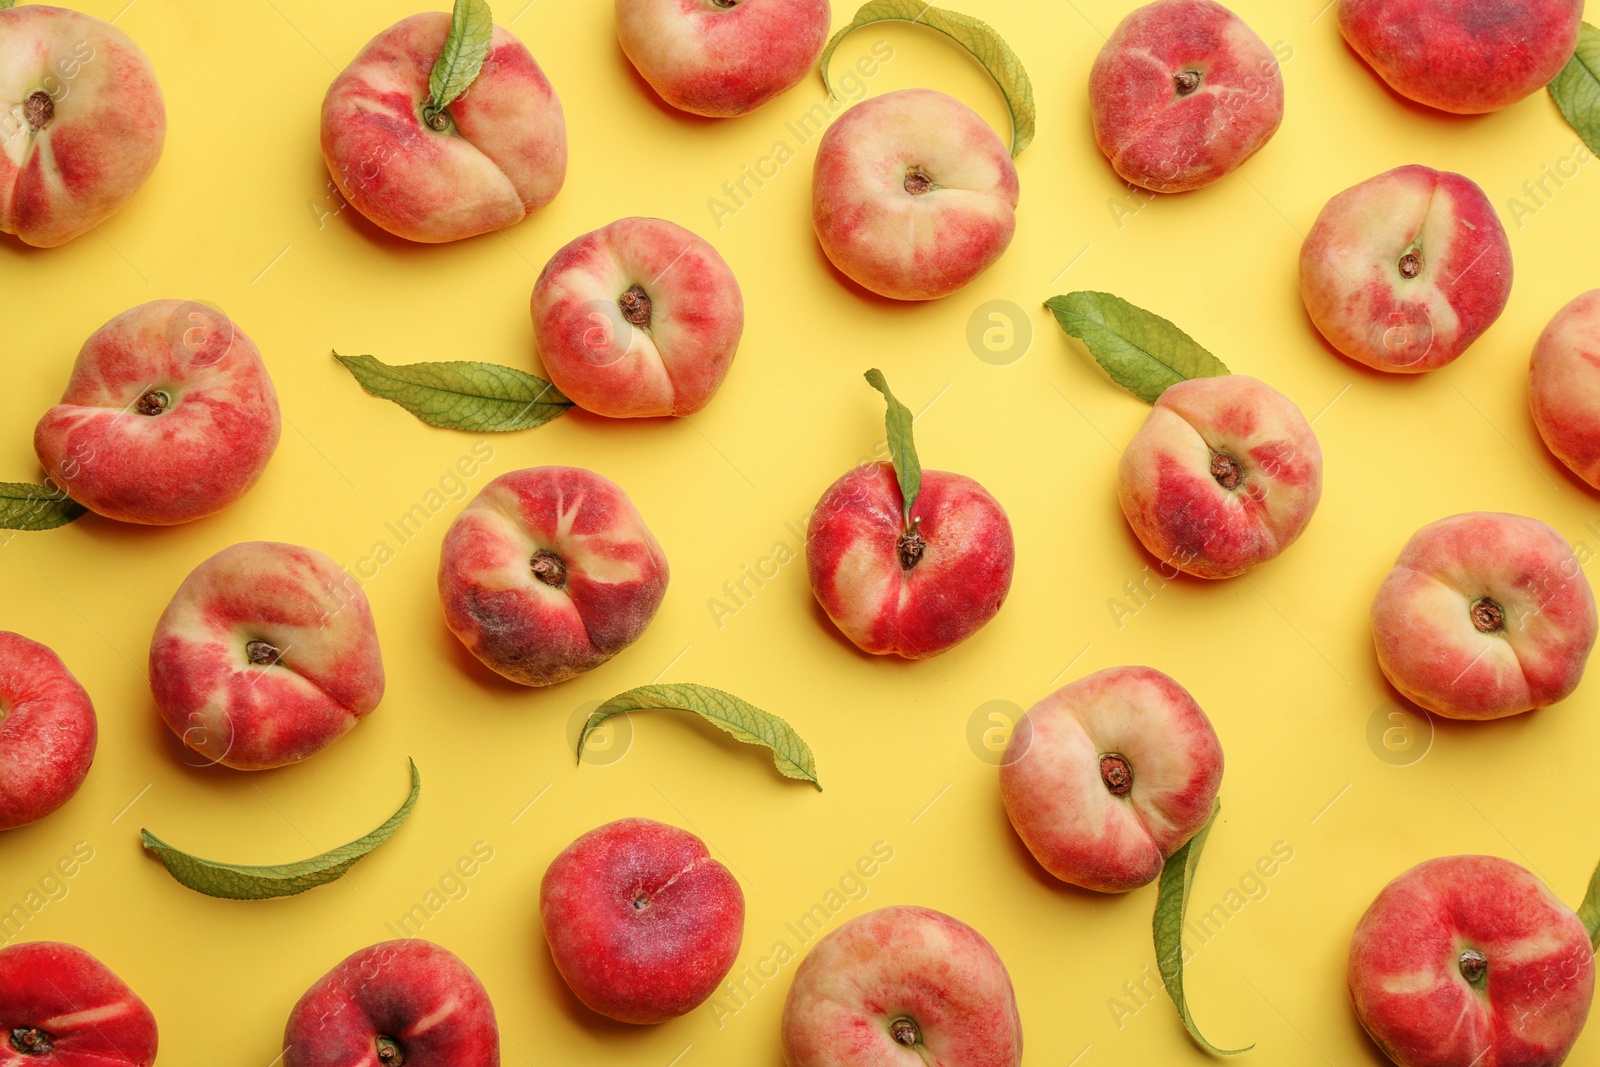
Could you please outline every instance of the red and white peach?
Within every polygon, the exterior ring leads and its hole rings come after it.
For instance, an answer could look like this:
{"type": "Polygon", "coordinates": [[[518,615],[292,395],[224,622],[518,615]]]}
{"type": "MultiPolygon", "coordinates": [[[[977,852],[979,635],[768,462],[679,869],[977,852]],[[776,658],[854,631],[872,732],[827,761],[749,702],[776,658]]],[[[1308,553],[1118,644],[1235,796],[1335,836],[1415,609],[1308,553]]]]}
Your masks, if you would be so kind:
{"type": "Polygon", "coordinates": [[[615,0],[616,29],[622,49],[637,70],[663,100],[677,109],[708,117],[732,117],[752,111],[800,82],[815,65],[826,41],[832,17],[828,0],[615,0]]]}
{"type": "Polygon", "coordinates": [[[1326,203],[1303,244],[1300,256],[1301,295],[1310,318],[1331,345],[1347,357],[1383,372],[1422,373],[1453,362],[1497,320],[1509,298],[1513,275],[1510,245],[1492,205],[1478,185],[1461,175],[1412,164],[1392,170],[1342,192],[1326,203]]]}
{"type": "Polygon", "coordinates": [[[1279,66],[1271,50],[1237,15],[1213,0],[1157,0],[1128,14],[1105,42],[1090,72],[1090,105],[1096,141],[1118,175],[1130,183],[1157,192],[1172,193],[1202,188],[1233,172],[1267,143],[1282,123],[1285,95],[1279,66]]]}
{"type": "Polygon", "coordinates": [[[430,99],[430,73],[450,31],[451,15],[426,11],[403,20],[373,38],[330,86],[322,105],[321,142],[328,170],[343,197],[376,225],[397,236],[417,242],[448,242],[512,226],[553,199],[564,182],[567,159],[565,121],[557,95],[524,44],[506,29],[496,25],[480,73],[468,89],[436,117],[422,114],[430,99]]]}
{"type": "Polygon", "coordinates": [[[812,212],[815,232],[826,255],[840,271],[869,291],[900,300],[932,300],[958,291],[995,262],[1009,245],[1015,231],[1019,184],[1015,165],[999,137],[974,111],[947,95],[928,89],[905,89],[866,100],[850,108],[829,127],[821,139],[814,167],[812,212]]]}
{"type": "Polygon", "coordinates": [[[1561,309],[1543,331],[1534,349],[1530,365],[1529,399],[1533,420],[1548,449],[1589,486],[1600,488],[1600,288],[1583,294],[1561,309]]]}
{"type": "Polygon", "coordinates": [[[1159,876],[1166,860],[1206,826],[1220,787],[1224,768],[1222,747],[1208,718],[1186,690],[1167,675],[1147,667],[1117,667],[1098,672],[1062,688],[1033,707],[1016,726],[1000,767],[1001,796],[1014,829],[1040,864],[1058,879],[1101,892],[1124,892],[1146,885],[1159,876]]]}
{"type": "Polygon", "coordinates": [[[1401,1067],[1555,1067],[1565,1060],[1586,1022],[1594,991],[1594,953],[1582,922],[1533,875],[1513,862],[1490,856],[1452,856],[1427,861],[1399,876],[1382,890],[1356,926],[1349,953],[1348,989],[1357,1019],[1381,1051],[1401,1067]]]}
{"type": "Polygon", "coordinates": [[[284,1031],[282,1060],[285,1067],[499,1067],[499,1029],[491,1001],[482,983],[464,962],[444,948],[419,938],[378,943],[351,954],[309,988],[292,1010],[284,1031]]]}
{"type": "Polygon", "coordinates": [[[787,1067],[860,1067],[864,1065],[927,1065],[931,1067],[1018,1067],[1022,1062],[1023,1034],[1014,991],[1006,968],[991,944],[973,928],[948,915],[922,907],[898,906],[879,909],[850,920],[817,943],[798,967],[781,1020],[783,1050],[787,1067]]]}
{"type": "Polygon", "coordinates": [[[651,218],[625,218],[576,239],[558,251],[544,267],[532,291],[531,310],[540,356],[550,379],[565,396],[589,411],[612,417],[687,415],[701,410],[720,386],[734,358],[745,320],[742,295],[732,271],[708,242],[673,222],[651,218]]]}
{"type": "Polygon", "coordinates": [[[819,604],[842,633],[866,653],[921,659],[942,653],[976,633],[997,614],[1009,593],[1016,552],[1009,519],[998,501],[975,481],[962,475],[925,469],[908,526],[900,487],[891,463],[869,463],[849,470],[824,493],[812,514],[807,529],[806,556],[810,585],[819,604]]]}
{"type": "Polygon", "coordinates": [[[18,634],[0,631],[0,831],[12,829],[37,821],[59,809],[76,793],[90,770],[98,739],[97,719],[88,694],[51,649],[18,634]]]}
{"type": "Polygon", "coordinates": [[[597,1013],[627,1024],[656,1024],[685,1014],[707,1000],[732,967],[742,941],[745,899],[737,881],[693,833],[648,819],[630,818],[606,824],[579,837],[550,864],[541,883],[539,907],[544,934],[557,969],[579,1000],[597,1013]]]}
{"type": "Polygon", "coordinates": [[[1219,579],[1240,575],[1280,554],[1302,534],[1320,501],[1322,457],[1318,441],[1296,404],[1254,377],[1231,375],[1185,380],[1166,388],[1123,454],[1118,473],[1118,496],[1127,521],[1146,549],[1170,567],[1200,578],[1219,579]]]}
{"type": "Polygon", "coordinates": [[[149,59],[128,36],[111,24],[73,10],[34,4],[0,10],[0,205],[0,230],[36,247],[58,247],[104,222],[139,190],[155,168],[162,151],[167,123],[163,98],[149,59]]]}
{"type": "Polygon", "coordinates": [[[1516,515],[1480,512],[1453,516],[1423,527],[1406,545],[1371,606],[1377,661],[1390,682],[1408,699],[1437,714],[1460,719],[1492,719],[1541,708],[1565,699],[1579,684],[1598,631],[1593,593],[1572,548],[1552,528],[1536,520],[1516,515]]]}
{"type": "Polygon", "coordinates": [[[523,685],[540,686],[561,682],[600,665],[637,639],[649,624],[664,597],[670,574],[664,553],[627,496],[610,480],[585,469],[553,466],[512,471],[493,480],[461,512],[444,537],[437,583],[448,627],[479,660],[496,672],[523,685]]]}
{"type": "Polygon", "coordinates": [[[83,949],[60,942],[38,941],[15,944],[0,950],[0,1067],[33,1067],[47,1064],[62,1067],[150,1067],[156,1060],[158,1044],[157,1023],[148,1006],[106,966],[83,949]]]}
{"type": "Polygon", "coordinates": [[[1346,41],[1396,92],[1412,100],[1448,112],[1475,114],[1500,110],[1544,88],[1559,73],[1575,52],[1584,6],[1583,0],[1391,0],[1339,0],[1338,19],[1346,41]]]}
{"type": "Polygon", "coordinates": [[[340,738],[378,705],[384,692],[385,676],[370,606],[361,588],[328,557],[308,548],[273,542],[247,542],[227,547],[201,563],[182,583],[156,625],[149,656],[150,686],[165,722],[188,746],[213,762],[241,770],[267,770],[303,760],[340,738]]]}
{"type": "Polygon", "coordinates": [[[49,477],[75,500],[96,513],[124,522],[164,525],[187,522],[216,513],[241,497],[261,476],[279,441],[280,417],[276,394],[256,346],[225,314],[195,301],[152,300],[117,315],[88,338],[79,354],[60,403],[46,412],[34,430],[34,448],[49,477]]]}

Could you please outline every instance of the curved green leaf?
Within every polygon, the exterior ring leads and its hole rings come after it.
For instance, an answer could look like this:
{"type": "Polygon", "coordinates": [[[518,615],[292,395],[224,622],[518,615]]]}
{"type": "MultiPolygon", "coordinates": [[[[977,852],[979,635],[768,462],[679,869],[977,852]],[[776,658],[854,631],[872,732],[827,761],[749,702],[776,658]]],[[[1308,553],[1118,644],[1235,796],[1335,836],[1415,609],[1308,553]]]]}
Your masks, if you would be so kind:
{"type": "Polygon", "coordinates": [[[1577,910],[1577,915],[1587,930],[1593,947],[1600,948],[1600,866],[1597,866],[1591,877],[1585,897],[1577,910]]]}
{"type": "Polygon", "coordinates": [[[948,36],[969,51],[992,77],[1004,96],[1013,122],[1012,157],[1021,153],[1033,139],[1035,132],[1035,107],[1031,83],[1018,57],[993,28],[973,16],[934,7],[923,0],[870,0],[857,13],[851,23],[833,35],[821,55],[820,64],[825,85],[836,99],[845,99],[832,82],[829,71],[831,57],[841,40],[860,27],[881,21],[905,21],[925,26],[948,36]]]}
{"type": "Polygon", "coordinates": [[[59,488],[31,483],[0,482],[0,529],[28,531],[39,531],[51,529],[71,523],[86,513],[86,508],[71,499],[59,488]]]}
{"type": "Polygon", "coordinates": [[[1549,85],[1548,90],[1562,114],[1592,152],[1600,153],[1600,30],[1583,22],[1575,53],[1563,69],[1549,85]]]}
{"type": "Polygon", "coordinates": [[[424,120],[436,129],[446,129],[449,123],[440,124],[439,114],[465,92],[477,78],[490,48],[493,30],[492,14],[486,0],[455,0],[449,32],[444,46],[434,64],[429,77],[430,98],[423,111],[424,120]]]}
{"type": "Polygon", "coordinates": [[[821,791],[812,750],[784,719],[755,707],[738,697],[714,688],[692,684],[655,684],[635,688],[607,700],[594,711],[585,724],[576,747],[581,762],[583,746],[589,735],[610,717],[628,712],[651,709],[683,710],[693,713],[744,743],[762,745],[771,749],[777,770],[786,777],[809,781],[821,791]]]}
{"type": "Polygon", "coordinates": [[[1225,365],[1170,321],[1138,307],[1112,294],[1080,291],[1051,298],[1045,304],[1065,332],[1081,340],[1113,381],[1152,404],[1166,388],[1182,380],[1231,374],[1225,365]]]}
{"type": "Polygon", "coordinates": [[[213,897],[241,900],[267,899],[298,894],[335,880],[390,837],[412,812],[420,794],[420,773],[411,760],[411,786],[406,800],[390,818],[370,833],[343,846],[302,861],[280,865],[248,866],[217,862],[196,857],[166,844],[145,829],[141,829],[143,847],[157,855],[175,879],[188,888],[213,897]]]}
{"type": "Polygon", "coordinates": [[[418,363],[400,366],[387,365],[369,355],[345,356],[334,353],[335,358],[344,365],[369,394],[393,401],[430,425],[451,429],[497,432],[515,431],[539,426],[565,413],[573,404],[549,382],[523,371],[494,364],[470,361],[418,363]]]}
{"type": "Polygon", "coordinates": [[[1203,845],[1220,811],[1219,800],[1204,827],[1188,842],[1167,860],[1160,877],[1158,898],[1153,921],[1154,940],[1159,969],[1166,989],[1177,1008],[1184,1025],[1195,1042],[1210,1052],[1220,1055],[1234,1055],[1251,1050],[1254,1045],[1232,1050],[1218,1048],[1200,1034],[1192,1018],[1184,992],[1182,930],[1188,897],[1203,845]]]}
{"type": "Polygon", "coordinates": [[[902,495],[904,515],[907,529],[911,529],[912,509],[920,493],[921,469],[913,438],[913,416],[909,409],[893,395],[881,371],[875,368],[865,372],[865,379],[883,395],[887,403],[885,426],[891,459],[902,495]]]}

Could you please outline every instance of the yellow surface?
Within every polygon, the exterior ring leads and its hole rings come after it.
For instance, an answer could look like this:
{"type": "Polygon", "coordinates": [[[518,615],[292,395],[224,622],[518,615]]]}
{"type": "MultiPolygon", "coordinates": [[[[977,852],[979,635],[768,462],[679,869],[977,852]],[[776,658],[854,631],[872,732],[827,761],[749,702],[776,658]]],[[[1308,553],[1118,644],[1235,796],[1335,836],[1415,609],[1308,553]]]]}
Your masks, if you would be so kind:
{"type": "MultiPolygon", "coordinates": [[[[1403,541],[1424,522],[1473,508],[1526,512],[1600,551],[1600,508],[1542,447],[1525,409],[1525,363],[1538,330],[1567,299],[1598,284],[1600,165],[1588,163],[1541,205],[1522,192],[1579,143],[1544,93],[1485,119],[1450,118],[1399,102],[1344,46],[1323,0],[1235,0],[1233,5],[1286,59],[1287,123],[1255,161],[1209,190],[1140,206],[1094,148],[1085,98],[1089,63],[1131,0],[987,0],[981,12],[1016,46],[1037,88],[1038,139],[1019,159],[1022,193],[1016,242],[997,265],[959,295],[922,307],[865,299],[830,271],[809,230],[810,164],[816,148],[787,129],[824,95],[815,77],[747,119],[685,119],[657,103],[620,54],[604,0],[503,0],[496,17],[525,39],[562,96],[572,152],[566,188],[546,210],[506,233],[435,248],[390,240],[338,205],[318,150],[318,106],[328,82],[371,35],[414,10],[411,2],[133,0],[117,21],[151,55],[167,98],[171,133],[155,177],[101,232],[45,253],[0,240],[7,304],[0,479],[37,479],[30,427],[59,394],[82,339],[118,311],[158,296],[207,299],[227,310],[262,349],[283,401],[284,440],[259,486],[224,515],[176,529],[139,529],[95,519],[3,544],[0,624],[54,646],[93,695],[102,729],[98,759],[80,795],[53,818],[0,837],[0,908],[11,909],[80,841],[95,857],[20,932],[84,945],[120,973],[156,1011],[166,1066],[271,1063],[291,1004],[344,954],[386,937],[412,905],[439,905],[420,932],[460,954],[486,982],[501,1019],[506,1064],[779,1064],[780,1013],[795,962],[724,1007],[644,1030],[604,1023],[578,1006],[553,969],[537,928],[537,886],[546,863],[576,835],[610,819],[641,814],[698,830],[741,879],[749,909],[737,976],[762,967],[800,914],[838,904],[828,928],[871,907],[910,902],[950,911],[990,937],[1015,978],[1031,1065],[1201,1063],[1153,976],[1152,888],[1107,898],[1054,885],[1029,859],[1005,822],[993,767],[974,756],[967,730],[993,700],[1026,707],[1065,681],[1110,664],[1150,663],[1186,684],[1213,718],[1228,754],[1223,816],[1205,848],[1192,914],[1223,904],[1227,918],[1187,971],[1197,1020],[1219,1045],[1257,1043],[1254,1064],[1379,1064],[1344,1000],[1344,958],[1351,926],[1384,882],[1421,859],[1463,851],[1501,854],[1531,867],[1574,903],[1599,857],[1596,679],[1558,709],[1490,725],[1438,725],[1427,755],[1375,755],[1368,725],[1394,697],[1375,665],[1365,612],[1403,541]],[[577,413],[535,431],[489,438],[431,428],[359,390],[329,349],[400,362],[468,358],[534,367],[526,300],[540,265],[566,240],[626,214],[663,215],[711,238],[739,276],[748,308],[747,334],[726,386],[692,421],[614,422],[577,413]],[[1228,583],[1174,582],[1129,601],[1150,562],[1124,524],[1113,493],[1117,450],[1145,417],[1048,318],[1041,301],[1077,287],[1109,290],[1174,319],[1237,371],[1265,378],[1312,415],[1326,456],[1326,497],[1304,538],[1278,561],[1228,583]],[[192,767],[157,715],[143,676],[153,622],[186,572],[214,550],[257,537],[309,544],[364,575],[390,672],[387,699],[353,734],[302,766],[258,775],[192,767]],[[493,450],[469,491],[506,470],[549,462],[590,466],[621,483],[664,545],[674,572],[661,613],[639,643],[591,675],[538,692],[498,683],[445,630],[433,585],[439,541],[461,503],[448,500],[408,542],[389,529],[479,446],[493,450]],[[931,663],[871,660],[841,641],[815,606],[797,553],[802,520],[825,487],[881,440],[883,404],[860,374],[876,364],[914,411],[923,463],[977,477],[1004,503],[1016,525],[1017,569],[1009,602],[980,635],[931,663]],[[1334,356],[1299,306],[1296,261],[1301,236],[1331,194],[1410,161],[1463,171],[1483,185],[1508,224],[1518,273],[1508,312],[1458,364],[1419,379],[1378,376],[1334,356]],[[778,778],[763,755],[670,712],[634,715],[632,749],[614,764],[575,767],[566,730],[584,705],[657,678],[719,685],[788,718],[815,748],[826,793],[778,778]],[[407,756],[418,759],[425,787],[412,821],[339,884],[265,904],[210,900],[178,886],[137,844],[141,825],[201,855],[247,863],[295,860],[366,833],[403,798],[407,756]],[[1010,366],[981,362],[965,340],[973,310],[993,299],[1028,308],[1032,349],[1010,366]],[[706,203],[780,142],[796,155],[718,228],[706,203]],[[880,841],[894,855],[851,901],[829,892],[880,841]],[[1228,895],[1276,845],[1294,855],[1248,897],[1228,895]],[[741,579],[754,594],[718,623],[708,603],[741,579]],[[494,858],[461,884],[446,877],[482,841],[494,858]]],[[[926,30],[875,26],[845,43],[838,64],[893,46],[869,92],[929,84],[957,95],[1005,130],[1002,101],[977,67],[926,30]]],[[[1600,1034],[1589,1033],[1568,1062],[1600,1064],[1600,1034]]],[[[88,12],[111,19],[127,0],[85,0],[88,12]]]]}

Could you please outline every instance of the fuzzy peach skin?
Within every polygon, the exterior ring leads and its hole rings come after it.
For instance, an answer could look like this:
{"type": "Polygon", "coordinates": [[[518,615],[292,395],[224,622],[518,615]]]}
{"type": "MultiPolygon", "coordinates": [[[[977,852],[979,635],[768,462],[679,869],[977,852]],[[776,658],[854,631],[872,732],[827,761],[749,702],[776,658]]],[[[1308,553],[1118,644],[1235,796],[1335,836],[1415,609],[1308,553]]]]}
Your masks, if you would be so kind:
{"type": "Polygon", "coordinates": [[[625,55],[661,98],[677,109],[709,117],[732,117],[752,111],[798,83],[813,68],[826,41],[831,22],[829,0],[615,0],[616,32],[625,55]]]}
{"type": "Polygon", "coordinates": [[[1594,990],[1593,952],[1584,925],[1537,878],[1513,862],[1490,856],[1452,856],[1427,861],[1399,876],[1382,890],[1356,926],[1349,953],[1348,988],[1357,1019],[1377,1046],[1400,1067],[1555,1067],[1565,1060],[1588,1017],[1594,990]]]}
{"type": "Polygon", "coordinates": [[[782,1022],[783,1050],[787,1067],[1017,1067],[1022,1063],[1023,1034],[1013,988],[1007,970],[992,946],[975,929],[941,912],[916,906],[895,906],[872,911],[851,920],[815,944],[797,970],[785,1004],[782,1022]]]}
{"type": "Polygon", "coordinates": [[[156,1061],[158,1040],[156,1020],[147,1005],[107,967],[81,948],[61,942],[38,941],[15,944],[0,950],[0,1067],[149,1067],[156,1061]]]}
{"type": "Polygon", "coordinates": [[[1378,662],[1391,683],[1408,699],[1437,714],[1460,719],[1493,719],[1548,706],[1567,697],[1578,686],[1597,635],[1596,607],[1590,586],[1572,549],[1555,530],[1537,520],[1515,515],[1477,512],[1453,516],[1425,526],[1409,541],[1378,591],[1371,610],[1378,662]]]}
{"type": "Polygon", "coordinates": [[[78,502],[101,515],[124,522],[158,525],[183,523],[214,514],[237,500],[257,482],[276,448],[280,433],[280,415],[275,390],[255,344],[226,316],[196,301],[156,300],[121,313],[90,336],[79,353],[60,403],[46,412],[35,428],[34,445],[39,461],[52,480],[78,502]]]}
{"type": "Polygon", "coordinates": [[[1300,256],[1301,295],[1310,318],[1330,344],[1347,357],[1382,371],[1417,374],[1444,366],[1460,356],[1499,316],[1508,302],[1513,276],[1510,244],[1493,207],[1479,186],[1461,175],[1412,164],[1381,174],[1335,196],[1323,209],[1303,244],[1300,256]]]}
{"type": "Polygon", "coordinates": [[[706,1001],[732,967],[742,941],[745,899],[737,881],[695,834],[641,817],[608,823],[579,837],[550,864],[541,883],[539,907],[543,931],[555,965],[576,996],[592,1010],[620,1022],[653,1025],[685,1014],[706,1001]]]}
{"type": "Polygon", "coordinates": [[[1149,190],[1170,193],[1202,188],[1231,173],[1268,142],[1282,122],[1285,93],[1277,60],[1265,44],[1237,15],[1213,0],[1157,0],[1128,14],[1102,46],[1090,74],[1090,104],[1096,141],[1120,178],[1149,190]]]}
{"type": "Polygon", "coordinates": [[[734,358],[745,320],[742,295],[732,271],[709,243],[679,225],[654,218],[624,218],[572,241],[553,256],[539,275],[532,294],[531,310],[540,356],[550,379],[565,396],[589,411],[612,417],[687,415],[701,410],[720,386],[734,358]]]}
{"type": "Polygon", "coordinates": [[[1144,547],[1166,565],[1196,577],[1215,579],[1234,577],[1276,557],[1302,534],[1320,501],[1322,457],[1318,441],[1296,404],[1255,378],[1233,375],[1182,381],[1166,389],[1123,454],[1118,473],[1118,497],[1127,520],[1144,547]]]}
{"type": "Polygon", "coordinates": [[[914,533],[907,533],[899,484],[890,463],[870,463],[851,469],[825,492],[808,521],[806,556],[811,587],[820,605],[845,636],[867,653],[918,659],[940,654],[974,634],[998,613],[1009,591],[1014,565],[1014,541],[1008,517],[998,501],[974,480],[958,474],[923,470],[921,489],[913,510],[914,533]]]}
{"type": "Polygon", "coordinates": [[[299,762],[337,740],[377,706],[384,692],[385,676],[370,607],[361,588],[328,557],[308,548],[273,542],[246,542],[224,549],[200,564],[183,582],[156,625],[149,656],[150,685],[166,724],[192,749],[214,761],[239,770],[261,770],[299,762]]]}
{"type": "Polygon", "coordinates": [[[479,660],[496,672],[523,685],[540,686],[561,682],[600,665],[637,639],[652,620],[665,594],[670,574],[664,553],[627,496],[610,480],[582,468],[550,466],[512,471],[493,480],[464,508],[444,537],[437,583],[448,627],[479,660]]]}
{"type": "Polygon", "coordinates": [[[432,129],[421,115],[429,99],[429,74],[446,40],[452,16],[444,12],[425,12],[402,20],[372,39],[330,86],[322,106],[322,150],[329,171],[343,197],[379,227],[408,240],[433,243],[453,241],[513,225],[552,200],[564,182],[568,157],[563,110],[553,88],[521,40],[497,25],[480,74],[466,92],[447,107],[447,129],[432,129]]]}
{"type": "Polygon", "coordinates": [[[99,225],[131,198],[153,172],[163,149],[166,125],[163,97],[148,58],[119,28],[76,11],[40,4],[0,10],[0,230],[36,247],[57,247],[99,225]]]}
{"type": "Polygon", "coordinates": [[[454,953],[423,939],[408,939],[378,943],[353,953],[307,990],[292,1010],[283,1034],[283,1067],[469,1067],[499,1067],[499,1030],[491,1000],[477,976],[454,953]]]}
{"type": "Polygon", "coordinates": [[[1058,879],[1101,892],[1125,892],[1145,885],[1158,877],[1166,860],[1205,826],[1220,787],[1224,766],[1222,747],[1206,715],[1186,690],[1167,675],[1147,667],[1121,667],[1102,670],[1062,688],[1033,707],[1016,727],[1000,765],[1000,793],[1014,829],[1041,865],[1058,879]]]}
{"type": "Polygon", "coordinates": [[[1017,172],[1002,140],[974,111],[947,95],[928,89],[905,89],[866,100],[845,111],[823,134],[814,166],[812,214],[815,232],[826,255],[839,270],[869,291],[900,300],[933,300],[958,291],[995,262],[1009,245],[1015,231],[1019,186],[1017,172]]]}
{"type": "Polygon", "coordinates": [[[0,832],[38,821],[61,807],[76,793],[89,772],[97,744],[97,719],[89,696],[52,649],[13,632],[0,631],[0,832]]]}
{"type": "Polygon", "coordinates": [[[1600,488],[1600,288],[1577,297],[1558,312],[1539,337],[1530,362],[1529,399],[1533,420],[1548,449],[1589,486],[1600,488]]]}
{"type": "Polygon", "coordinates": [[[1558,74],[1575,52],[1584,5],[1583,0],[1339,0],[1338,15],[1341,30],[1348,43],[1396,92],[1415,101],[1452,113],[1475,114],[1500,110],[1540,90],[1558,74]]]}

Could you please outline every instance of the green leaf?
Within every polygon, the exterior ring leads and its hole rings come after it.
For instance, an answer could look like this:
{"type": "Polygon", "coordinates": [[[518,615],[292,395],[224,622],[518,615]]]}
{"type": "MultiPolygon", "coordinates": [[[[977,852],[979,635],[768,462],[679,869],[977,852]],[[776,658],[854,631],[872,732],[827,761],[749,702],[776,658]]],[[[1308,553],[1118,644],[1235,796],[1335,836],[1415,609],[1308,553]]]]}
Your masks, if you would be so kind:
{"type": "Polygon", "coordinates": [[[887,404],[885,424],[890,455],[902,495],[904,516],[907,530],[912,528],[912,509],[920,493],[921,469],[913,438],[913,416],[909,409],[893,396],[881,371],[875,368],[866,372],[865,379],[886,398],[887,404]]]}
{"type": "Polygon", "coordinates": [[[826,86],[835,99],[844,99],[828,74],[832,55],[843,38],[862,26],[885,21],[905,21],[923,25],[946,35],[968,50],[989,73],[1004,95],[1013,123],[1013,141],[1011,154],[1014,158],[1030,144],[1035,134],[1035,107],[1031,83],[1018,57],[993,28],[976,18],[957,12],[936,8],[920,0],[870,0],[858,12],[851,23],[833,35],[822,53],[820,64],[826,86]]]}
{"type": "Polygon", "coordinates": [[[1586,22],[1581,25],[1580,34],[1575,53],[1563,69],[1549,85],[1548,90],[1562,114],[1592,152],[1600,153],[1600,31],[1586,22]]]}
{"type": "Polygon", "coordinates": [[[755,707],[737,696],[709,687],[691,684],[657,684],[637,687],[614,697],[599,706],[586,722],[576,747],[580,760],[584,744],[590,734],[608,719],[618,714],[647,709],[672,709],[692,712],[744,743],[763,745],[771,750],[777,770],[786,777],[809,781],[820,791],[814,756],[810,748],[784,719],[755,707]]]}
{"type": "Polygon", "coordinates": [[[455,0],[449,32],[444,47],[436,59],[429,78],[430,98],[423,111],[424,120],[435,130],[448,129],[448,118],[440,114],[467,90],[477,78],[490,48],[493,30],[492,14],[486,0],[455,0]]]}
{"type": "Polygon", "coordinates": [[[502,432],[537,427],[565,413],[573,404],[550,383],[527,372],[494,364],[468,361],[419,363],[392,367],[368,355],[344,356],[333,354],[353,375],[365,391],[375,396],[393,401],[430,425],[451,429],[502,432]]]}
{"type": "Polygon", "coordinates": [[[298,894],[335,880],[390,837],[412,812],[420,793],[420,775],[415,763],[411,761],[411,786],[406,800],[388,820],[367,835],[338,848],[299,862],[265,866],[244,866],[201,859],[166,844],[145,829],[141,830],[143,847],[156,854],[177,881],[192,890],[215,897],[239,900],[267,899],[298,894]]]}
{"type": "Polygon", "coordinates": [[[0,482],[0,529],[30,531],[48,530],[71,523],[86,513],[86,508],[71,499],[61,490],[52,486],[29,483],[0,482]]]}
{"type": "Polygon", "coordinates": [[[1577,910],[1578,917],[1582,922],[1589,934],[1592,947],[1600,948],[1600,867],[1597,867],[1592,876],[1584,899],[1577,910]]]}
{"type": "Polygon", "coordinates": [[[1214,1046],[1201,1035],[1195,1025],[1185,998],[1182,970],[1183,964],[1182,931],[1188,897],[1203,845],[1220,811],[1218,800],[1208,821],[1196,835],[1166,861],[1160,877],[1158,898],[1153,921],[1153,934],[1159,969],[1166,989],[1177,1008],[1184,1025],[1195,1042],[1210,1052],[1220,1055],[1234,1055],[1251,1050],[1254,1044],[1241,1049],[1227,1050],[1214,1046]]]}
{"type": "Polygon", "coordinates": [[[1182,380],[1231,374],[1227,367],[1173,323],[1110,294],[1094,292],[1074,292],[1045,301],[1063,331],[1082,340],[1093,356],[1116,383],[1148,402],[1153,404],[1165,389],[1182,380]]]}
{"type": "Polygon", "coordinates": [[[0,10],[4,10],[12,8],[15,4],[15,0],[0,0],[0,10]]]}

